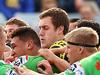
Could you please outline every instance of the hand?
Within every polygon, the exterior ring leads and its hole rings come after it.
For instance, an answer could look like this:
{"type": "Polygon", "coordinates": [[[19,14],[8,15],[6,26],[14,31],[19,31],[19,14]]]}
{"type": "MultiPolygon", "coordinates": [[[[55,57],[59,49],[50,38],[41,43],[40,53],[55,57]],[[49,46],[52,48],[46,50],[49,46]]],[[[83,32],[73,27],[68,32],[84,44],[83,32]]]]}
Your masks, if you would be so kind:
{"type": "Polygon", "coordinates": [[[50,63],[46,60],[44,60],[40,62],[37,67],[38,67],[38,71],[41,73],[45,74],[46,75],[53,75],[52,69],[50,63]]]}
{"type": "Polygon", "coordinates": [[[15,57],[11,56],[10,57],[6,57],[5,62],[10,63],[8,62],[13,62],[15,59],[15,57]]]}
{"type": "Polygon", "coordinates": [[[15,69],[18,74],[19,75],[43,75],[41,74],[37,73],[28,69],[24,67],[25,68],[21,67],[16,67],[15,65],[15,69]]]}
{"type": "Polygon", "coordinates": [[[51,63],[53,63],[53,60],[55,60],[54,56],[55,57],[56,56],[51,50],[47,49],[40,49],[39,51],[39,55],[43,56],[43,57],[49,61],[51,63]]]}
{"type": "Polygon", "coordinates": [[[9,62],[7,61],[13,62],[17,57],[16,55],[15,57],[15,52],[13,51],[11,51],[11,55],[5,58],[5,61],[9,62]]]}

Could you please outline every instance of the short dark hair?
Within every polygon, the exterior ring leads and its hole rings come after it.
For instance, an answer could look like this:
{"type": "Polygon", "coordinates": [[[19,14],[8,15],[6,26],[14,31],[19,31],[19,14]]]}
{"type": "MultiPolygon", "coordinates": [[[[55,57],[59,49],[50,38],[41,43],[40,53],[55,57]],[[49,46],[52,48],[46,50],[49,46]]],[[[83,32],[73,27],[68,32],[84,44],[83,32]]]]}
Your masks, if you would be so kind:
{"type": "Polygon", "coordinates": [[[64,35],[68,32],[69,22],[68,14],[63,10],[60,8],[52,8],[50,9],[49,9],[41,13],[39,17],[40,17],[40,19],[47,17],[51,17],[52,22],[55,28],[56,29],[61,26],[64,26],[64,30],[63,33],[64,35]]]}
{"type": "Polygon", "coordinates": [[[27,41],[27,39],[31,38],[38,47],[42,46],[40,44],[40,40],[37,34],[32,28],[28,27],[21,27],[17,29],[12,33],[12,34],[11,38],[18,37],[20,37],[18,38],[24,41],[27,41]]]}
{"type": "Polygon", "coordinates": [[[19,27],[25,26],[29,25],[20,19],[14,18],[9,19],[6,23],[6,25],[10,25],[15,24],[19,27]]]}
{"type": "Polygon", "coordinates": [[[90,20],[80,20],[78,23],[77,27],[79,28],[80,27],[89,27],[96,31],[99,36],[99,46],[100,44],[100,24],[94,21],[90,20]]]}

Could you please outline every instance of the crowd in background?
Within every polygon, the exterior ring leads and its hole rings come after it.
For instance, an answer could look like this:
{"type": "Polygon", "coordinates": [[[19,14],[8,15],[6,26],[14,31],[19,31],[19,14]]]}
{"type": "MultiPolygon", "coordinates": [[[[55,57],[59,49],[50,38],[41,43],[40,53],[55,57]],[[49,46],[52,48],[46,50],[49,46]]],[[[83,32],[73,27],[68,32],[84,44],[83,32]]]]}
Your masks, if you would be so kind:
{"type": "Polygon", "coordinates": [[[80,7],[84,2],[85,1],[89,2],[93,2],[95,6],[96,3],[98,7],[100,5],[100,1],[98,0],[91,0],[93,1],[85,0],[0,0],[0,12],[4,14],[6,18],[7,19],[12,18],[10,17],[15,16],[13,15],[17,12],[32,13],[40,12],[52,7],[59,7],[63,9],[69,13],[77,13],[79,8],[80,8],[80,7]]]}

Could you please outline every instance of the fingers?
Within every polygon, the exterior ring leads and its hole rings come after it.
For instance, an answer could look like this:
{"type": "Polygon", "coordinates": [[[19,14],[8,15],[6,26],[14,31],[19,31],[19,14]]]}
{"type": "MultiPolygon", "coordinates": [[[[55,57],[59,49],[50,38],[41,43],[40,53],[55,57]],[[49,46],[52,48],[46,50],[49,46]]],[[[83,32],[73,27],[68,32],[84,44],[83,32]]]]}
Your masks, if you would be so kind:
{"type": "Polygon", "coordinates": [[[50,64],[47,60],[42,60],[38,65],[38,67],[43,66],[47,67],[51,65],[50,64]]]}
{"type": "Polygon", "coordinates": [[[4,60],[7,62],[12,62],[16,59],[12,56],[9,57],[4,60]]]}
{"type": "Polygon", "coordinates": [[[52,71],[52,69],[50,63],[46,60],[41,61],[38,65],[38,68],[39,72],[46,75],[54,73],[52,71]]]}
{"type": "Polygon", "coordinates": [[[48,73],[43,70],[44,69],[38,68],[37,68],[40,73],[47,75],[48,73]]]}
{"type": "Polygon", "coordinates": [[[25,70],[24,69],[20,67],[20,68],[16,66],[14,67],[16,71],[18,74],[18,75],[22,75],[23,74],[25,70]]]}
{"type": "Polygon", "coordinates": [[[18,74],[19,75],[43,75],[41,74],[40,74],[31,70],[28,69],[24,67],[25,68],[21,67],[16,67],[15,65],[15,69],[18,74]]]}

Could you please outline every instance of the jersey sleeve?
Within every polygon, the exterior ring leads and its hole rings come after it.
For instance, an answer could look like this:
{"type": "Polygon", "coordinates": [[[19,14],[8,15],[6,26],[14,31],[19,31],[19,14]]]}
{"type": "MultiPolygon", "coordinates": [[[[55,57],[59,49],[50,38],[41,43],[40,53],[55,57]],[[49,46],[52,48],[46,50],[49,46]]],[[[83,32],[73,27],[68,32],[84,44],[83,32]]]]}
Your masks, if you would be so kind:
{"type": "Polygon", "coordinates": [[[0,75],[18,75],[14,69],[15,68],[11,65],[9,64],[5,64],[7,63],[2,60],[0,60],[0,75]]]}
{"type": "Polygon", "coordinates": [[[83,68],[80,63],[81,62],[75,62],[75,63],[71,65],[71,67],[64,72],[64,75],[85,75],[85,73],[83,68]]]}

